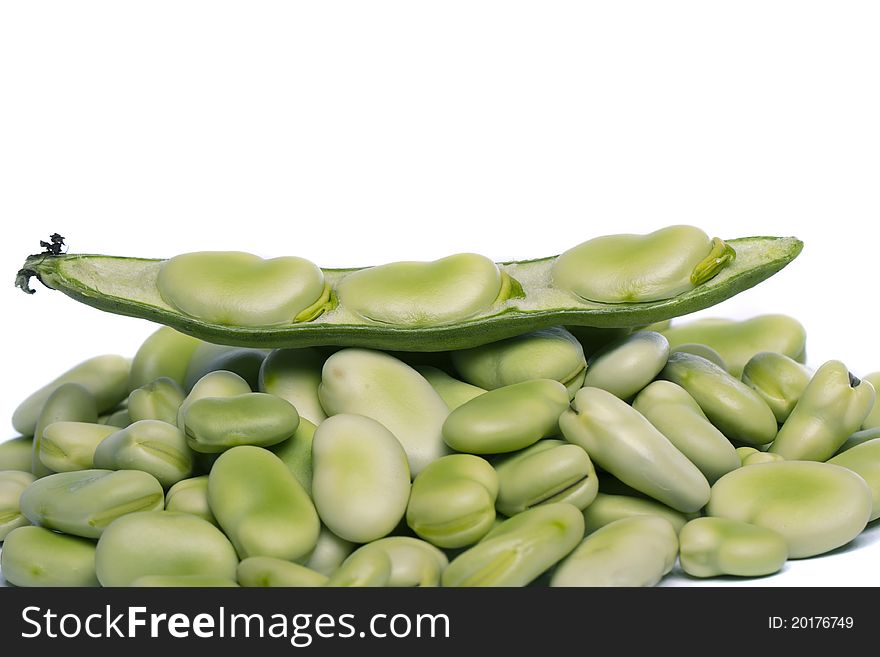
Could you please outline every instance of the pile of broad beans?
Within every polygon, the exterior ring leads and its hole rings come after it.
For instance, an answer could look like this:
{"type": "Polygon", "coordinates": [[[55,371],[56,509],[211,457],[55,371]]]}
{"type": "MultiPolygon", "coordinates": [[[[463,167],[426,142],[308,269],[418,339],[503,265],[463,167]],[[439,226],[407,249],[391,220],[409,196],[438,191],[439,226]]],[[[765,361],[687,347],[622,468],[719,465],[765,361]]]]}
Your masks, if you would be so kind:
{"type": "Polygon", "coordinates": [[[788,559],[815,556],[847,544],[880,514],[880,408],[873,405],[880,372],[859,379],[834,360],[812,371],[805,366],[805,332],[797,320],[770,314],[745,321],[701,320],[638,330],[555,327],[465,350],[436,353],[393,353],[361,348],[318,347],[268,350],[216,346],[163,327],[149,337],[134,357],[100,356],[84,362],[29,396],[16,410],[12,423],[22,436],[0,444],[0,533],[3,576],[16,586],[600,586],[654,586],[679,562],[683,572],[695,577],[768,575],[782,569],[788,559]]]}
{"type": "Polygon", "coordinates": [[[235,252],[194,253],[158,260],[61,253],[62,237],[55,234],[45,253],[30,256],[15,281],[27,293],[31,277],[97,308],[165,322],[129,359],[100,355],[66,372],[21,402],[11,421],[21,436],[0,444],[0,566],[6,581],[18,586],[642,586],[657,584],[677,563],[691,577],[771,575],[789,560],[814,556],[846,545],[880,514],[880,404],[874,404],[880,372],[858,379],[836,360],[808,370],[804,328],[791,317],[770,314],[744,321],[708,320],[627,328],[565,326],[596,323],[610,327],[644,324],[707,307],[762,281],[796,257],[803,245],[794,238],[745,238],[724,242],[692,226],[672,226],[644,236],[622,235],[595,238],[552,258],[499,264],[476,254],[459,254],[430,263],[395,263],[359,269],[323,270],[302,257],[262,258],[235,252]],[[226,348],[202,339],[246,345],[226,348]]]}

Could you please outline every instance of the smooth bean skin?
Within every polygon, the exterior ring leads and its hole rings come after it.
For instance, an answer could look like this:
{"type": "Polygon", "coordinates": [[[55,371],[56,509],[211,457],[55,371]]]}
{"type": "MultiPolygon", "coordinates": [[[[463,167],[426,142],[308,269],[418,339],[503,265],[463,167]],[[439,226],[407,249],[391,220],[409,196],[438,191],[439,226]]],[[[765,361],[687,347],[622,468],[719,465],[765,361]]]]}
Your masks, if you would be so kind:
{"type": "Polygon", "coordinates": [[[679,533],[681,567],[687,574],[697,577],[712,577],[723,575],[750,577],[760,577],[777,572],[783,567],[788,556],[788,548],[785,538],[775,531],[747,523],[718,517],[702,517],[690,521],[679,533]]]}
{"type": "Polygon", "coordinates": [[[33,441],[31,437],[22,436],[0,442],[0,470],[8,470],[31,471],[32,467],[33,441]]]}
{"type": "Polygon", "coordinates": [[[742,460],[741,464],[744,466],[755,465],[765,463],[782,461],[786,460],[781,455],[769,452],[756,451],[756,452],[746,455],[742,460]]]}
{"type": "Polygon", "coordinates": [[[623,518],[646,515],[664,518],[671,523],[677,532],[688,522],[688,517],[684,514],[654,500],[631,496],[599,492],[592,503],[583,510],[585,525],[585,533],[590,534],[604,526],[623,518]]]}
{"type": "Polygon", "coordinates": [[[270,450],[282,460],[306,492],[311,496],[313,471],[312,458],[312,446],[316,425],[304,418],[300,418],[296,431],[291,438],[275,445],[271,446],[270,450]]]}
{"type": "Polygon", "coordinates": [[[666,364],[669,353],[669,344],[665,337],[659,333],[647,331],[639,331],[610,344],[589,358],[586,374],[583,385],[587,387],[595,387],[603,389],[624,400],[630,399],[651,382],[666,364]]]}
{"type": "Polygon", "coordinates": [[[406,452],[411,473],[415,476],[430,462],[448,453],[448,448],[443,440],[442,427],[449,412],[446,404],[429,383],[415,370],[398,359],[378,351],[364,349],[346,348],[335,353],[325,361],[318,393],[322,406],[329,416],[342,413],[364,415],[384,425],[398,440],[406,452]]]}
{"type": "Polygon", "coordinates": [[[661,433],[637,411],[607,391],[596,388],[582,388],[577,394],[571,408],[563,413],[558,423],[567,440],[583,448],[595,463],[628,485],[682,512],[691,512],[702,508],[709,498],[709,485],[704,475],[661,433]]]}
{"type": "Polygon", "coordinates": [[[688,353],[702,357],[726,371],[728,370],[727,365],[719,353],[707,345],[696,343],[685,343],[670,350],[670,353],[688,353]]]}
{"type": "Polygon", "coordinates": [[[313,467],[312,490],[315,506],[322,521],[332,532],[344,539],[357,543],[364,543],[375,540],[390,533],[404,516],[410,493],[410,475],[406,454],[395,436],[378,422],[365,416],[350,414],[339,414],[324,420],[315,432],[312,447],[313,467]]]}
{"type": "MultiPolygon", "coordinates": [[[[880,427],[870,429],[866,429],[856,432],[849,436],[842,446],[838,450],[838,454],[842,453],[858,445],[880,437],[880,427]]],[[[880,402],[875,402],[875,404],[880,402]]]]}
{"type": "Polygon", "coordinates": [[[325,285],[322,271],[308,260],[293,256],[265,259],[249,253],[226,251],[183,253],[164,262],[155,281],[159,292],[166,303],[183,313],[211,323],[227,326],[267,326],[293,322],[321,299],[325,285]]]}
{"type": "Polygon", "coordinates": [[[60,421],[50,424],[43,430],[39,456],[41,463],[52,472],[68,472],[95,468],[94,455],[99,444],[107,437],[120,430],[119,427],[96,423],[60,421]]]}
{"type": "Polygon", "coordinates": [[[447,405],[450,411],[454,410],[472,399],[486,392],[484,389],[456,379],[437,367],[423,365],[414,367],[431,385],[447,405]]]}
{"type": "Polygon", "coordinates": [[[132,362],[128,382],[129,391],[133,391],[161,378],[169,378],[183,387],[188,365],[197,347],[201,344],[201,340],[181,333],[169,327],[163,326],[150,335],[139,348],[132,362]]]}
{"type": "Polygon", "coordinates": [[[72,421],[92,423],[97,423],[98,419],[95,397],[83,386],[76,383],[64,383],[54,390],[44,404],[36,425],[33,443],[32,466],[32,472],[39,477],[51,472],[40,459],[43,432],[51,424],[61,421],[72,421]]]}
{"type": "Polygon", "coordinates": [[[744,321],[715,318],[702,319],[674,325],[670,328],[663,331],[673,349],[685,343],[697,343],[709,346],[719,354],[727,365],[727,369],[732,376],[739,378],[747,362],[756,354],[762,352],[773,352],[782,354],[799,362],[805,362],[806,354],[806,333],[804,327],[796,320],[788,316],[776,314],[758,316],[744,321]]]}
{"type": "Polygon", "coordinates": [[[644,515],[617,520],[595,531],[586,538],[557,566],[549,584],[554,587],[642,587],[655,586],[672,568],[677,558],[679,545],[677,534],[672,524],[662,517],[644,515]]]}
{"type": "Polygon", "coordinates": [[[22,494],[20,500],[21,512],[34,524],[73,535],[88,538],[98,538],[110,523],[121,516],[140,511],[162,510],[164,506],[164,492],[156,478],[147,473],[135,470],[112,471],[99,469],[92,469],[50,475],[33,482],[22,494]]]}
{"type": "Polygon", "coordinates": [[[217,371],[229,371],[239,375],[248,383],[249,389],[257,390],[260,369],[268,352],[262,349],[233,347],[202,342],[197,347],[193,353],[188,364],[183,386],[185,390],[191,390],[195,383],[208,374],[217,371]]]}
{"type": "Polygon", "coordinates": [[[568,554],[581,540],[584,530],[583,516],[580,510],[568,503],[545,504],[527,510],[499,524],[481,541],[453,559],[443,572],[441,582],[444,587],[498,586],[525,586],[568,554]]]}
{"type": "Polygon", "coordinates": [[[740,461],[740,466],[745,465],[745,461],[753,454],[758,454],[763,453],[758,450],[752,447],[744,446],[736,448],[735,453],[736,451],[737,456],[740,461]]]}
{"type": "Polygon", "coordinates": [[[659,377],[683,387],[694,399],[708,418],[728,439],[749,445],[764,445],[775,439],[777,430],[776,418],[766,402],[753,390],[716,365],[701,357],[685,353],[672,353],[659,377]]]}
{"type": "Polygon", "coordinates": [[[320,523],[312,501],[282,461],[268,450],[251,446],[239,446],[226,451],[215,462],[208,479],[208,498],[211,511],[241,558],[253,556],[269,556],[294,561],[307,555],[315,546],[320,529],[320,523]]]}
{"type": "Polygon", "coordinates": [[[168,377],[161,377],[131,391],[128,398],[128,412],[131,422],[137,422],[141,420],[157,420],[176,425],[178,412],[186,396],[180,384],[168,377]]]}
{"type": "Polygon", "coordinates": [[[587,300],[605,303],[644,302],[668,299],[689,291],[712,277],[735,256],[734,250],[719,240],[712,241],[701,229],[692,226],[678,225],[664,228],[645,235],[625,234],[601,236],[585,242],[561,254],[553,264],[552,277],[555,285],[587,300]]]}
{"type": "Polygon", "coordinates": [[[504,279],[497,265],[485,256],[471,253],[461,253],[430,262],[397,262],[363,269],[346,275],[337,285],[337,292],[341,304],[361,317],[387,324],[410,327],[443,325],[467,319],[490,307],[502,293],[504,279]]]}
{"type": "MultiPolygon", "coordinates": [[[[862,423],[861,428],[863,430],[876,429],[880,428],[880,402],[875,402],[871,411],[862,423]]],[[[880,394],[880,372],[873,372],[863,377],[863,380],[871,384],[874,388],[876,393],[880,394]]]]}
{"type": "Polygon", "coordinates": [[[369,550],[357,549],[330,575],[325,585],[329,587],[386,587],[390,581],[392,570],[391,558],[385,550],[369,550]]]}
{"type": "Polygon", "coordinates": [[[571,399],[583,383],[587,365],[582,346],[572,334],[560,327],[554,327],[464,350],[452,351],[451,356],[455,369],[464,381],[486,390],[490,390],[534,379],[554,379],[565,385],[571,399]]]}
{"type": "Polygon", "coordinates": [[[0,544],[4,541],[7,535],[16,528],[30,524],[29,520],[21,513],[19,501],[22,493],[35,479],[34,475],[29,472],[10,470],[0,470],[0,544]]]}
{"type": "Polygon", "coordinates": [[[244,587],[319,587],[325,585],[328,580],[327,576],[302,565],[273,557],[258,557],[248,557],[239,563],[237,571],[237,579],[239,584],[244,587]]]}
{"type": "Polygon", "coordinates": [[[218,528],[206,521],[191,514],[168,511],[154,511],[128,514],[114,521],[99,539],[95,556],[97,577],[103,587],[126,587],[144,576],[189,577],[207,577],[235,581],[238,559],[231,543],[218,528]]]}
{"type": "Polygon", "coordinates": [[[94,397],[97,413],[103,413],[117,406],[128,394],[129,361],[118,355],[105,355],[89,359],[69,370],[45,386],[34,392],[17,407],[13,414],[12,422],[14,429],[23,435],[40,435],[35,430],[40,416],[47,401],[60,386],[70,383],[79,384],[94,397]]]}
{"type": "Polygon", "coordinates": [[[498,460],[493,464],[498,477],[499,491],[496,506],[499,512],[507,516],[511,516],[541,504],[567,502],[580,509],[586,508],[594,499],[598,490],[598,480],[593,465],[585,451],[579,446],[559,440],[548,439],[540,441],[525,449],[498,460]]]}
{"type": "Polygon", "coordinates": [[[448,564],[448,559],[444,553],[429,543],[412,537],[394,536],[377,540],[358,548],[357,552],[362,553],[382,552],[386,554],[391,565],[390,572],[384,586],[391,587],[434,587],[439,586],[441,574],[448,564]]]}
{"type": "Polygon", "coordinates": [[[217,526],[217,522],[211,511],[208,500],[208,475],[204,475],[182,480],[176,483],[165,493],[165,510],[170,511],[188,513],[203,519],[217,526]]]}
{"type": "Polygon", "coordinates": [[[190,476],[193,470],[193,457],[185,437],[176,425],[157,420],[141,420],[106,437],[97,447],[94,453],[94,467],[111,470],[140,470],[153,475],[165,489],[190,476]]]}
{"type": "Polygon", "coordinates": [[[853,471],[864,479],[871,490],[873,502],[870,521],[880,518],[880,437],[855,446],[843,453],[837,455],[829,460],[828,463],[841,466],[853,471]]]}
{"type": "Polygon", "coordinates": [[[251,388],[243,378],[235,373],[223,370],[218,370],[207,374],[196,382],[178,410],[177,421],[178,427],[185,432],[184,415],[193,403],[202,399],[220,397],[232,397],[253,392],[251,388]]]}
{"type": "Polygon", "coordinates": [[[744,383],[758,393],[772,410],[779,424],[784,423],[792,412],[799,399],[809,384],[812,374],[808,368],[785,355],[772,352],[760,352],[751,358],[744,367],[741,378],[744,383]]]}
{"type": "Polygon", "coordinates": [[[861,476],[839,465],[806,461],[784,461],[744,467],[727,474],[714,484],[706,515],[746,522],[777,531],[787,540],[790,558],[802,558],[818,555],[846,544],[861,532],[872,513],[872,497],[870,488],[861,476]]]}
{"type": "Polygon", "coordinates": [[[779,454],[788,460],[802,460],[825,461],[835,454],[851,434],[858,430],[873,406],[876,394],[870,383],[854,379],[844,364],[838,361],[829,361],[821,366],[810,381],[787,420],[780,429],[769,451],[779,454]]]}
{"type": "MultiPolygon", "coordinates": [[[[607,345],[611,343],[622,339],[633,332],[633,328],[629,327],[623,328],[601,328],[595,327],[566,325],[564,328],[576,338],[581,343],[585,355],[589,358],[607,345]]],[[[650,327],[643,327],[643,330],[660,330],[650,327]]]]}
{"type": "Polygon", "coordinates": [[[132,422],[127,408],[121,408],[109,415],[99,416],[98,423],[119,428],[124,428],[130,425],[132,422]]]}
{"type": "Polygon", "coordinates": [[[268,447],[286,440],[293,436],[299,424],[299,417],[295,408],[286,400],[264,393],[247,393],[233,397],[204,398],[191,403],[183,414],[187,444],[195,451],[205,453],[221,452],[240,445],[268,447]]]}
{"type": "Polygon", "coordinates": [[[305,418],[316,425],[327,418],[318,398],[318,388],[321,382],[321,375],[325,357],[316,348],[303,348],[301,349],[275,349],[263,361],[259,371],[258,390],[284,399],[296,408],[301,418],[305,418]]]}
{"type": "Polygon", "coordinates": [[[240,586],[236,581],[225,578],[209,576],[189,575],[146,575],[135,579],[129,586],[138,588],[231,588],[240,586]]]}
{"type": "Polygon", "coordinates": [[[491,390],[460,406],[450,413],[443,424],[442,433],[447,445],[458,451],[476,454],[495,454],[511,452],[527,447],[541,439],[558,433],[558,420],[561,413],[568,408],[568,395],[564,386],[555,380],[547,379],[536,379],[491,390]]]}
{"type": "Polygon", "coordinates": [[[341,538],[331,532],[327,527],[322,525],[318,539],[314,549],[304,561],[305,566],[328,577],[339,568],[344,561],[358,547],[353,543],[341,538]]]}
{"type": "Polygon", "coordinates": [[[733,446],[721,432],[711,424],[696,401],[681,387],[668,381],[652,382],[637,395],[632,405],[701,471],[710,484],[728,472],[740,466],[740,461],[733,446]]]}
{"type": "Polygon", "coordinates": [[[9,533],[0,552],[0,570],[7,581],[18,587],[95,587],[99,585],[95,570],[95,542],[85,539],[56,533],[40,527],[24,526],[16,529],[9,533]]]}
{"type": "Polygon", "coordinates": [[[489,532],[496,518],[495,506],[499,488],[498,476],[490,464],[480,457],[468,454],[452,454],[441,458],[428,465],[413,481],[406,513],[407,524],[418,536],[434,545],[445,548],[458,548],[475,543],[489,532]]]}

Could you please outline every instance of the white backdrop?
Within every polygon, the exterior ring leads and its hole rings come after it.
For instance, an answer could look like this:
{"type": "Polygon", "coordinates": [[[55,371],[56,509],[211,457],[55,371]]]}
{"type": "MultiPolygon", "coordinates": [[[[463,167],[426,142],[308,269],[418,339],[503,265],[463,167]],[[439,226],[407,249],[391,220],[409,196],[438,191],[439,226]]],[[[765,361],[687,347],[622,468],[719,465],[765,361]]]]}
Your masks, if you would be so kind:
{"type": "MultiPolygon", "coordinates": [[[[715,236],[796,235],[807,244],[801,257],[775,278],[703,314],[745,317],[767,312],[788,312],[807,325],[810,364],[838,357],[858,375],[879,369],[877,256],[880,212],[880,6],[872,2],[482,2],[196,2],[4,2],[0,8],[0,206],[4,271],[0,413],[8,418],[19,400],[57,373],[97,352],[132,354],[153,328],[148,322],[104,314],[41,288],[31,298],[12,288],[15,270],[51,231],[67,236],[71,251],[159,257],[201,249],[241,249],[267,256],[302,255],[323,266],[352,266],[476,251],[500,261],[551,255],[600,233],[649,231],[672,223],[694,223],[715,236]]],[[[783,575],[747,584],[880,584],[880,530],[876,527],[845,553],[788,565],[783,575]]]]}

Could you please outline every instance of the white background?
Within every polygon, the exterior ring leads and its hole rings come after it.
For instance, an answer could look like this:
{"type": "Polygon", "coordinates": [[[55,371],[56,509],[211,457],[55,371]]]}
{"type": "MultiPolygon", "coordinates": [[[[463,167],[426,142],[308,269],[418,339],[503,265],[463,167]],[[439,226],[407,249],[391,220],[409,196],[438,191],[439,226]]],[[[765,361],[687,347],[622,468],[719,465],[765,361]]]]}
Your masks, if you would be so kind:
{"type": "MultiPolygon", "coordinates": [[[[42,288],[31,298],[11,286],[16,269],[51,231],[66,235],[72,251],[155,257],[202,249],[241,249],[267,256],[302,255],[324,266],[353,266],[474,251],[502,260],[551,255],[598,234],[648,231],[673,223],[694,223],[715,236],[796,235],[806,243],[802,257],[773,279],[704,314],[744,317],[769,311],[793,314],[807,326],[810,364],[838,357],[859,375],[880,368],[877,259],[880,211],[880,8],[876,2],[482,2],[187,2],[3,2],[0,11],[0,260],[3,264],[0,416],[9,417],[18,401],[57,373],[94,353],[132,353],[153,328],[148,322],[104,314],[42,288]]],[[[880,584],[880,530],[876,527],[844,554],[789,564],[782,575],[746,584],[880,584]]]]}

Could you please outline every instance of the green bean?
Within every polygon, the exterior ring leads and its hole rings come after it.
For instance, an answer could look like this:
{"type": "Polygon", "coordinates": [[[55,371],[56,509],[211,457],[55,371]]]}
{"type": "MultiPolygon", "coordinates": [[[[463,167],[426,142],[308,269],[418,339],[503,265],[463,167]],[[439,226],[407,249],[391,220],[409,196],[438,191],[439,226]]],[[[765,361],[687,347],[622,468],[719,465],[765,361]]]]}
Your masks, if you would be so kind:
{"type": "Polygon", "coordinates": [[[452,454],[441,458],[429,464],[413,481],[406,513],[407,524],[418,536],[439,547],[456,548],[472,544],[481,539],[492,527],[496,516],[495,505],[499,489],[498,476],[490,464],[482,458],[467,454],[452,454]]]}
{"type": "Polygon", "coordinates": [[[846,544],[861,532],[872,513],[872,494],[864,479],[850,470],[838,465],[805,461],[784,461],[744,467],[730,472],[714,484],[711,497],[706,510],[708,515],[746,522],[777,531],[787,540],[790,558],[800,558],[818,555],[846,544]]]}
{"type": "Polygon", "coordinates": [[[247,382],[237,374],[221,370],[208,373],[196,383],[182,403],[178,411],[177,422],[179,428],[185,431],[184,416],[190,405],[201,399],[220,397],[233,397],[238,395],[250,393],[251,389],[247,382]]]}
{"type": "Polygon", "coordinates": [[[97,447],[94,453],[94,467],[111,470],[139,470],[153,475],[165,489],[192,475],[193,467],[192,453],[187,444],[186,438],[176,425],[156,420],[141,420],[105,438],[97,447]]]}
{"type": "Polygon", "coordinates": [[[599,387],[624,400],[631,398],[651,382],[666,364],[669,353],[669,345],[665,337],[655,332],[639,331],[608,345],[588,359],[588,366],[583,385],[587,387],[599,387]]]}
{"type": "Polygon", "coordinates": [[[301,418],[305,418],[316,425],[323,421],[326,417],[318,396],[318,387],[321,381],[321,372],[326,358],[316,349],[305,348],[301,349],[280,349],[272,351],[262,363],[259,373],[259,391],[275,395],[287,401],[296,408],[301,418]]]}
{"type": "Polygon", "coordinates": [[[103,415],[98,417],[98,424],[120,428],[124,428],[130,425],[132,421],[129,414],[128,408],[121,408],[108,415],[103,415]]]}
{"type": "Polygon", "coordinates": [[[779,454],[788,460],[807,460],[824,461],[834,455],[852,433],[858,430],[873,406],[876,394],[870,383],[858,380],[850,374],[845,365],[838,361],[829,361],[820,367],[810,381],[770,448],[771,452],[779,454]]]}
{"type": "Polygon", "coordinates": [[[806,336],[804,328],[796,319],[783,315],[762,315],[748,320],[738,321],[723,319],[703,319],[675,325],[663,331],[673,349],[685,343],[698,343],[710,347],[722,357],[731,375],[737,378],[741,376],[744,366],[756,354],[762,352],[774,352],[782,354],[799,362],[805,362],[805,346],[806,336]]]}
{"type": "MultiPolygon", "coordinates": [[[[871,411],[861,425],[861,429],[865,430],[874,429],[880,429],[880,402],[875,402],[871,411]]],[[[880,393],[880,372],[874,372],[863,377],[863,380],[871,384],[879,395],[880,393]]]]}
{"type": "Polygon", "coordinates": [[[776,462],[786,460],[781,455],[769,452],[756,451],[753,453],[749,454],[742,459],[741,464],[743,466],[753,465],[765,463],[776,462]]]}
{"type": "Polygon", "coordinates": [[[328,358],[324,365],[319,393],[322,406],[329,416],[342,413],[363,415],[381,423],[395,436],[406,452],[411,473],[415,476],[429,463],[448,452],[442,433],[442,426],[449,412],[446,404],[429,383],[410,366],[384,353],[363,349],[342,349],[328,358]]]}
{"type": "Polygon", "coordinates": [[[95,423],[59,421],[48,425],[43,431],[40,446],[39,459],[46,468],[54,472],[68,472],[96,468],[94,458],[96,449],[105,438],[120,430],[119,427],[95,423]]]}
{"type": "Polygon", "coordinates": [[[95,554],[95,563],[98,580],[104,587],[119,587],[130,586],[140,578],[147,576],[190,577],[208,577],[235,581],[238,561],[235,550],[226,536],[212,524],[193,515],[168,511],[130,513],[114,521],[100,537],[95,554]]]}
{"type": "Polygon", "coordinates": [[[282,460],[306,492],[311,496],[313,471],[312,458],[312,446],[316,426],[307,419],[301,418],[293,436],[286,440],[270,447],[271,451],[282,460]]]}
{"type": "Polygon", "coordinates": [[[131,422],[136,422],[142,420],[158,420],[172,424],[176,424],[179,410],[185,398],[183,388],[174,380],[167,377],[160,377],[132,391],[128,398],[128,412],[131,422]]]}
{"type": "Polygon", "coordinates": [[[593,502],[583,510],[585,525],[585,533],[590,534],[610,523],[623,518],[646,515],[661,517],[669,521],[678,533],[688,520],[688,516],[682,513],[651,499],[618,494],[610,494],[599,491],[593,502]]]}
{"type": "Polygon", "coordinates": [[[527,447],[541,439],[558,433],[558,417],[568,406],[568,397],[565,387],[559,382],[549,379],[536,379],[495,389],[485,393],[460,406],[450,413],[442,427],[443,437],[447,444],[455,450],[476,454],[494,454],[510,452],[527,447]]]}
{"type": "Polygon", "coordinates": [[[637,411],[610,393],[597,388],[582,388],[577,394],[571,408],[563,413],[559,420],[560,427],[567,440],[585,449],[595,463],[628,485],[680,511],[689,512],[700,509],[709,499],[709,485],[704,475],[661,433],[637,411]]]}
{"type": "Polygon", "coordinates": [[[555,569],[550,584],[555,587],[643,587],[656,585],[672,568],[678,554],[679,542],[673,525],[663,517],[643,515],[620,519],[602,527],[588,536],[555,569]]]}
{"type": "Polygon", "coordinates": [[[16,528],[30,524],[29,520],[20,512],[20,499],[22,492],[36,479],[30,472],[10,470],[0,470],[0,544],[4,541],[7,535],[16,528]]]}
{"type": "Polygon", "coordinates": [[[863,478],[871,489],[873,499],[873,503],[870,521],[880,518],[880,437],[860,444],[830,459],[828,463],[848,468],[863,478]]]}
{"type": "Polygon", "coordinates": [[[682,569],[690,575],[698,577],[711,577],[722,575],[757,577],[775,573],[783,567],[788,555],[788,548],[785,538],[775,531],[743,522],[713,517],[704,517],[691,520],[680,532],[680,557],[682,569]]]}
{"type": "Polygon", "coordinates": [[[344,539],[358,543],[365,543],[389,534],[404,516],[410,492],[410,475],[406,454],[394,435],[378,422],[367,417],[353,414],[339,414],[326,419],[316,430],[312,447],[313,463],[312,495],[320,518],[331,531],[344,539]]]}
{"type": "Polygon", "coordinates": [[[51,472],[40,460],[43,431],[51,424],[61,421],[75,421],[93,423],[97,423],[97,414],[95,398],[84,386],[76,383],[64,383],[56,388],[50,395],[43,406],[36,425],[33,443],[32,470],[38,477],[43,476],[51,472]]]}
{"type": "Polygon", "coordinates": [[[742,381],[758,393],[773,411],[778,423],[782,424],[786,421],[811,380],[811,371],[796,361],[782,354],[771,352],[760,352],[749,360],[742,372],[742,381]]]}
{"type": "Polygon", "coordinates": [[[510,516],[542,504],[561,502],[567,502],[582,510],[591,504],[598,492],[598,479],[588,455],[581,447],[559,440],[542,440],[527,448],[496,460],[494,466],[498,476],[499,488],[497,508],[500,513],[510,516]]]}
{"type": "Polygon", "coordinates": [[[294,435],[299,423],[298,413],[290,403],[280,398],[264,393],[247,393],[231,397],[207,398],[196,400],[189,404],[183,414],[183,420],[187,442],[194,451],[206,453],[221,452],[240,445],[251,445],[265,447],[278,444],[294,435]]]}
{"type": "Polygon", "coordinates": [[[272,557],[249,557],[239,563],[237,571],[237,580],[242,587],[319,587],[327,583],[328,576],[296,563],[272,557]]]}
{"type": "Polygon", "coordinates": [[[315,547],[308,557],[304,562],[305,566],[328,577],[339,568],[344,561],[355,549],[356,545],[339,537],[331,532],[327,527],[322,525],[315,547]]]}
{"type": "MultiPolygon", "coordinates": [[[[593,274],[613,263],[582,262],[583,247],[577,247],[563,256],[497,264],[498,270],[511,279],[511,295],[463,319],[461,306],[430,309],[437,317],[460,317],[451,323],[413,326],[385,323],[366,318],[337,301],[339,285],[358,269],[321,270],[298,258],[263,261],[255,256],[237,253],[209,253],[187,254],[168,261],[93,255],[32,256],[26,260],[15,281],[21,289],[32,292],[28,282],[33,275],[49,288],[58,289],[74,299],[106,311],[150,319],[211,342],[256,347],[298,347],[333,344],[412,351],[462,349],[561,324],[613,327],[640,326],[707,308],[754,285],[780,270],[799,254],[803,243],[793,238],[754,237],[726,241],[738,256],[732,262],[719,242],[707,243],[704,254],[691,240],[672,249],[648,236],[642,242],[661,246],[657,252],[646,251],[616,264],[618,280],[630,280],[656,259],[663,265],[642,285],[613,294],[614,301],[657,295],[668,298],[632,303],[597,303],[580,296],[582,282],[597,281],[593,274]],[[521,296],[512,284],[515,280],[523,290],[521,296]],[[713,267],[724,264],[719,273],[713,267]]],[[[387,310],[392,299],[381,299],[380,307],[387,310]]],[[[696,234],[696,229],[686,229],[688,235],[696,234]]],[[[674,235],[680,226],[665,233],[674,235]]]]}
{"type": "Polygon", "coordinates": [[[569,332],[559,326],[488,344],[483,346],[451,353],[452,361],[457,371],[466,382],[487,390],[491,390],[535,379],[553,379],[565,385],[571,398],[583,382],[587,365],[582,346],[569,332]]]}
{"type": "Polygon", "coordinates": [[[429,366],[415,366],[416,370],[427,380],[447,405],[450,411],[454,410],[472,399],[486,392],[484,389],[456,379],[437,367],[429,366]]]}
{"type": "Polygon", "coordinates": [[[753,390],[716,365],[701,357],[685,353],[672,353],[659,378],[673,382],[685,389],[695,400],[708,418],[728,439],[751,445],[762,445],[770,442],[776,437],[777,425],[775,416],[765,401],[753,390]]]}
{"type": "MultiPolygon", "coordinates": [[[[839,454],[844,452],[858,445],[880,437],[880,427],[876,427],[855,432],[849,436],[837,452],[839,454]]],[[[880,402],[875,401],[875,405],[880,402]]],[[[0,450],[2,450],[2,445],[0,445],[0,450]]],[[[12,469],[19,469],[17,468],[9,468],[12,469]]]]}
{"type": "Polygon", "coordinates": [[[321,527],[313,504],[302,487],[280,459],[266,449],[250,446],[238,446],[226,451],[218,458],[210,472],[208,483],[209,506],[220,526],[232,542],[241,559],[251,556],[270,556],[293,561],[303,557],[314,548],[321,527]]]}
{"type": "Polygon", "coordinates": [[[643,389],[633,401],[632,407],[640,413],[655,427],[699,469],[710,483],[741,465],[735,449],[723,434],[711,424],[697,402],[682,387],[667,381],[655,381],[643,389]]]}
{"type": "Polygon", "coordinates": [[[201,344],[200,340],[176,331],[168,327],[161,327],[149,336],[138,350],[131,364],[128,386],[130,391],[135,390],[163,377],[170,378],[180,386],[184,385],[188,365],[197,347],[201,344]]]}
{"type": "Polygon", "coordinates": [[[392,565],[389,554],[383,550],[368,550],[358,549],[348,556],[345,560],[330,576],[325,585],[331,587],[385,587],[391,579],[392,565]]]}
{"type": "Polygon", "coordinates": [[[92,587],[99,585],[95,570],[95,542],[85,539],[56,533],[40,527],[23,526],[9,533],[0,552],[0,570],[7,581],[18,587],[92,587]]]}
{"type": "Polygon", "coordinates": [[[112,471],[97,469],[52,474],[34,482],[22,494],[20,500],[21,511],[33,524],[85,538],[99,538],[109,524],[121,516],[140,511],[160,510],[164,508],[164,493],[158,481],[150,474],[135,470],[112,471]]]}
{"type": "Polygon", "coordinates": [[[165,510],[188,513],[201,518],[215,525],[218,524],[209,507],[208,496],[208,475],[204,475],[179,481],[169,488],[165,496],[165,510]]]}
{"type": "Polygon", "coordinates": [[[195,383],[210,372],[221,371],[230,371],[242,377],[248,384],[249,388],[256,390],[258,385],[260,369],[268,351],[259,349],[232,347],[204,342],[197,346],[189,362],[183,386],[187,390],[191,390],[195,383]]]}
{"type": "Polygon", "coordinates": [[[525,586],[568,554],[582,538],[584,529],[583,516],[578,508],[566,503],[557,503],[537,506],[502,522],[478,543],[454,558],[443,572],[441,580],[443,586],[525,586]]]}
{"type": "MultiPolygon", "coordinates": [[[[364,558],[364,554],[385,553],[390,564],[390,571],[383,585],[390,587],[433,587],[439,585],[441,574],[448,564],[448,560],[444,553],[429,543],[412,537],[394,536],[373,541],[359,548],[356,552],[362,554],[357,558],[364,558]]],[[[382,560],[377,558],[377,562],[382,560]]]]}
{"type": "Polygon", "coordinates": [[[127,384],[129,369],[129,362],[120,356],[106,355],[92,358],[81,363],[63,374],[50,383],[34,392],[17,407],[13,414],[12,423],[15,429],[22,434],[40,436],[36,429],[39,418],[46,404],[55,391],[62,385],[70,383],[79,384],[94,397],[97,413],[103,413],[113,408],[123,400],[128,393],[127,384]]]}
{"type": "Polygon", "coordinates": [[[706,359],[713,363],[722,369],[728,371],[727,365],[719,353],[707,345],[696,343],[684,343],[670,350],[670,353],[689,353],[706,359]]]}
{"type": "Polygon", "coordinates": [[[32,437],[21,436],[0,442],[0,470],[10,470],[31,471],[32,467],[33,441],[32,437]]]}

